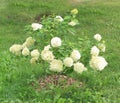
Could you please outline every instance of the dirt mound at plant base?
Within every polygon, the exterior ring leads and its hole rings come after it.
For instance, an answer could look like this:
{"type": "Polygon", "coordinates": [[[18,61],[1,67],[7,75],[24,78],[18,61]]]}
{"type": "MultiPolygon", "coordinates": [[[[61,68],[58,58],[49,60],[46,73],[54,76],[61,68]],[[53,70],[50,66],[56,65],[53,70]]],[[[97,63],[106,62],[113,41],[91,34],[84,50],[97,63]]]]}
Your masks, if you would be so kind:
{"type": "MultiPolygon", "coordinates": [[[[73,85],[77,87],[81,87],[83,85],[82,82],[77,81],[77,80],[67,76],[63,75],[50,75],[48,76],[47,76],[38,80],[38,82],[36,90],[39,90],[43,88],[48,88],[48,90],[50,86],[57,86],[63,88],[65,88],[69,86],[73,85]]],[[[35,83],[32,83],[33,86],[35,86],[35,83]]]]}

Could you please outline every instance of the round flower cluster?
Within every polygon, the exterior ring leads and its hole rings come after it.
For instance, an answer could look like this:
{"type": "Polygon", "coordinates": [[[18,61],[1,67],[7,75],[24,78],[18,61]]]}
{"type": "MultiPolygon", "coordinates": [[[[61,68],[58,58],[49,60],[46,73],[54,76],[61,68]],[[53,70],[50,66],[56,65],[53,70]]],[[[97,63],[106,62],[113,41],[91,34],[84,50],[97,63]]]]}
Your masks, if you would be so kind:
{"type": "Polygon", "coordinates": [[[70,56],[74,61],[78,61],[81,57],[81,55],[78,50],[73,50],[70,56]]]}
{"type": "Polygon", "coordinates": [[[63,71],[63,62],[60,60],[55,59],[51,61],[50,64],[50,69],[49,67],[50,70],[55,72],[59,72],[63,71]]]}
{"type": "Polygon", "coordinates": [[[72,11],[71,9],[71,14],[74,15],[78,14],[78,10],[77,9],[73,9],[72,11]]]}
{"type": "Polygon", "coordinates": [[[100,34],[95,34],[94,37],[94,39],[98,40],[96,41],[101,41],[102,38],[100,34]]]}
{"type": "Polygon", "coordinates": [[[23,47],[22,54],[22,55],[27,56],[31,53],[30,52],[28,48],[26,46],[24,49],[23,47]]]}
{"type": "Polygon", "coordinates": [[[38,50],[39,49],[33,49],[35,50],[31,51],[31,57],[32,57],[30,61],[33,65],[34,64],[38,61],[40,54],[38,50]]]}
{"type": "Polygon", "coordinates": [[[84,65],[83,63],[78,62],[74,64],[74,71],[76,71],[76,72],[81,74],[83,71],[87,71],[87,69],[84,65]]]}
{"type": "Polygon", "coordinates": [[[78,23],[79,25],[78,20],[71,20],[68,24],[68,25],[73,26],[77,25],[78,23]]]}
{"type": "Polygon", "coordinates": [[[39,58],[40,53],[39,52],[36,48],[35,50],[31,51],[31,57],[34,58],[39,58]]]}
{"type": "Polygon", "coordinates": [[[52,51],[48,50],[42,50],[41,54],[41,58],[44,60],[49,62],[53,60],[54,59],[54,55],[53,55],[52,51]]]}
{"type": "Polygon", "coordinates": [[[93,56],[90,62],[90,65],[92,68],[100,71],[104,69],[108,64],[105,59],[104,57],[100,56],[95,56],[94,58],[93,56]]]}
{"type": "Polygon", "coordinates": [[[22,45],[23,48],[28,47],[28,48],[34,45],[35,41],[32,37],[28,37],[24,43],[22,45]]]}
{"type": "Polygon", "coordinates": [[[52,47],[57,47],[61,46],[62,42],[60,38],[59,37],[55,37],[51,39],[51,43],[52,47]]]}
{"type": "Polygon", "coordinates": [[[100,43],[99,42],[98,47],[102,52],[105,52],[106,47],[104,43],[100,43]]]}
{"type": "Polygon", "coordinates": [[[43,25],[38,23],[32,23],[31,28],[32,26],[33,31],[37,31],[36,30],[42,29],[43,25]]]}
{"type": "Polygon", "coordinates": [[[10,52],[16,55],[20,55],[21,53],[22,47],[23,46],[19,44],[16,44],[12,45],[9,49],[10,52]]]}
{"type": "Polygon", "coordinates": [[[70,57],[66,57],[63,62],[65,63],[63,64],[67,67],[71,67],[73,64],[73,59],[70,57]]]}
{"type": "Polygon", "coordinates": [[[65,20],[60,16],[56,16],[55,19],[56,21],[61,22],[65,20]]]}
{"type": "Polygon", "coordinates": [[[91,55],[94,56],[98,56],[99,54],[99,49],[95,46],[94,45],[91,49],[91,55]]]}

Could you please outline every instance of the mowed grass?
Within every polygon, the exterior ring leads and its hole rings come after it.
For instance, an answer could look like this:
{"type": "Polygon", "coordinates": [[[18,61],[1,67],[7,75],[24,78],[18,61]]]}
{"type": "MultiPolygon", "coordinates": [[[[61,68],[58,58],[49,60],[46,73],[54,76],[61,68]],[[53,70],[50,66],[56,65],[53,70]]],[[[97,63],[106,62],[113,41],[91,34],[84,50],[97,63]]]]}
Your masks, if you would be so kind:
{"type": "MultiPolygon", "coordinates": [[[[0,103],[120,103],[120,56],[120,51],[119,53],[120,47],[120,6],[120,0],[83,0],[78,3],[72,2],[78,0],[65,0],[67,1],[61,0],[28,0],[30,1],[22,0],[21,1],[15,0],[0,0],[0,103]],[[52,85],[49,90],[45,89],[40,91],[36,91],[30,84],[32,81],[36,81],[40,78],[44,77],[46,74],[44,71],[46,65],[37,64],[39,65],[31,65],[28,58],[14,56],[9,52],[9,48],[12,44],[17,43],[23,43],[28,35],[24,30],[25,26],[30,24],[36,21],[35,18],[39,15],[52,14],[52,13],[63,16],[73,8],[77,8],[79,11],[78,19],[79,18],[80,25],[75,28],[78,33],[73,40],[74,42],[78,36],[79,37],[83,35],[87,36],[92,39],[94,34],[100,33],[105,40],[107,45],[106,52],[104,55],[109,64],[102,72],[96,72],[92,70],[87,70],[89,71],[80,75],[73,72],[70,76],[78,80],[84,84],[82,87],[76,88],[71,86],[65,89],[58,87],[53,88],[52,85]]],[[[67,37],[70,39],[72,38],[67,37]]],[[[77,45],[77,40],[76,43],[77,45]]]]}

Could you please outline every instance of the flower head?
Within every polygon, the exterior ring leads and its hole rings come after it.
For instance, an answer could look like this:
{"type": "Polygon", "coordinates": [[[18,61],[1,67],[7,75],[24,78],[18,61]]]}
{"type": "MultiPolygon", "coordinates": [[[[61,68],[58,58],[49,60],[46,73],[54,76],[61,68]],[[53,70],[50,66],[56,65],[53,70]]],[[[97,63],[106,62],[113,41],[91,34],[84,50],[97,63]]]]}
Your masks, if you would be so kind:
{"type": "Polygon", "coordinates": [[[29,49],[29,47],[34,45],[35,41],[32,37],[28,37],[24,43],[23,42],[22,48],[28,47],[29,49]]]}
{"type": "Polygon", "coordinates": [[[19,44],[16,44],[12,45],[9,49],[10,52],[16,55],[20,55],[21,53],[22,47],[23,46],[19,44]]]}
{"type": "Polygon", "coordinates": [[[103,52],[105,52],[106,47],[105,44],[101,43],[99,45],[98,43],[98,48],[103,52]]]}
{"type": "Polygon", "coordinates": [[[26,46],[22,51],[22,55],[27,56],[31,53],[30,52],[28,48],[26,46]]]}
{"type": "Polygon", "coordinates": [[[100,34],[95,34],[94,37],[94,39],[98,40],[96,41],[101,41],[102,38],[100,34]]]}
{"type": "Polygon", "coordinates": [[[84,66],[85,65],[79,62],[78,62],[74,64],[74,71],[81,74],[82,72],[87,70],[88,69],[84,66]]]}
{"type": "Polygon", "coordinates": [[[49,45],[48,45],[44,47],[44,50],[48,50],[52,47],[49,45]]]}
{"type": "Polygon", "coordinates": [[[68,58],[65,58],[63,62],[66,67],[71,67],[73,64],[73,59],[70,57],[66,57],[68,58]]]}
{"type": "Polygon", "coordinates": [[[104,57],[100,56],[95,56],[97,57],[92,57],[92,58],[89,63],[91,68],[95,69],[100,71],[104,69],[108,64],[105,59],[104,57]]]}
{"type": "Polygon", "coordinates": [[[38,59],[39,58],[34,57],[32,59],[31,57],[30,63],[32,64],[36,64],[36,63],[38,59]]]}
{"type": "Polygon", "coordinates": [[[99,54],[99,49],[95,46],[94,45],[91,49],[91,53],[89,53],[93,56],[98,56],[99,54]]]}
{"type": "Polygon", "coordinates": [[[62,42],[60,38],[59,37],[55,37],[51,39],[51,43],[52,47],[57,47],[61,46],[62,42]]]}
{"type": "Polygon", "coordinates": [[[63,69],[63,64],[61,60],[57,60],[55,59],[51,62],[50,63],[50,70],[56,72],[61,72],[63,69]]]}
{"type": "Polygon", "coordinates": [[[36,48],[35,50],[31,51],[31,54],[32,58],[39,58],[40,53],[39,52],[36,48]]]}
{"type": "Polygon", "coordinates": [[[56,16],[55,19],[56,20],[59,22],[61,22],[65,20],[60,16],[56,16]]]}
{"type": "Polygon", "coordinates": [[[73,26],[77,25],[78,24],[78,20],[72,20],[72,21],[68,23],[68,25],[73,26]]]}
{"type": "Polygon", "coordinates": [[[71,9],[71,14],[74,15],[78,14],[78,10],[77,9],[73,9],[72,11],[71,9]]]}
{"type": "Polygon", "coordinates": [[[75,61],[79,60],[81,56],[78,50],[73,50],[70,57],[75,61]]]}
{"type": "Polygon", "coordinates": [[[52,52],[48,50],[43,50],[41,53],[41,58],[44,60],[49,62],[53,60],[54,58],[54,56],[52,52]]]}
{"type": "Polygon", "coordinates": [[[35,31],[41,29],[42,29],[43,25],[38,23],[32,23],[32,26],[31,24],[33,31],[35,31]]]}

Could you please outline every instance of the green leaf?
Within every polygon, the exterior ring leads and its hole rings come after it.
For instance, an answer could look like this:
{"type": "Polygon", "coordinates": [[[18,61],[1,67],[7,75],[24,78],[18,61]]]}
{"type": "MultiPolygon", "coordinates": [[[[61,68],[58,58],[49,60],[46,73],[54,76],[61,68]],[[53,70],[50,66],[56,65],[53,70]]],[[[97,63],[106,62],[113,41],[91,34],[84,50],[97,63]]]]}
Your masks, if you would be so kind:
{"type": "Polygon", "coordinates": [[[72,67],[70,68],[71,67],[66,67],[64,71],[62,71],[66,74],[69,74],[73,72],[73,68],[72,67]]]}

